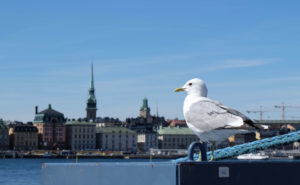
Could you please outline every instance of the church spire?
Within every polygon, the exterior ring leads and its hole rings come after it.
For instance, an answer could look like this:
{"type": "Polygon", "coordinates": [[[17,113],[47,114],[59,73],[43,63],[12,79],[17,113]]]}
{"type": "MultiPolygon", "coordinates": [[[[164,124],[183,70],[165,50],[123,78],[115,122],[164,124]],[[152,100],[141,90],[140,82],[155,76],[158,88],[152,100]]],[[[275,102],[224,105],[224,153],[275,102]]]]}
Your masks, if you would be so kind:
{"type": "Polygon", "coordinates": [[[88,120],[92,120],[94,121],[96,117],[97,105],[97,101],[95,96],[94,81],[93,62],[91,65],[91,78],[89,91],[89,95],[87,100],[86,113],[86,117],[88,120]]]}
{"type": "Polygon", "coordinates": [[[90,89],[94,89],[94,78],[93,67],[93,63],[92,61],[91,68],[91,80],[90,89]]]}

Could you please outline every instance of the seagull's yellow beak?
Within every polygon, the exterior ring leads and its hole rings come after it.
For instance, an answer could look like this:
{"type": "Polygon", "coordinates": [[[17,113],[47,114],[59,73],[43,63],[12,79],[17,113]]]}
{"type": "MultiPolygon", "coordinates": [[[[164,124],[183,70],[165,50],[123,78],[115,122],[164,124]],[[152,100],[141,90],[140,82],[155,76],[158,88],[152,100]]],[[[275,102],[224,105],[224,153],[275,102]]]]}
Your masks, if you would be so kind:
{"type": "Polygon", "coordinates": [[[185,89],[181,87],[182,88],[178,88],[173,91],[175,92],[184,91],[185,89]]]}

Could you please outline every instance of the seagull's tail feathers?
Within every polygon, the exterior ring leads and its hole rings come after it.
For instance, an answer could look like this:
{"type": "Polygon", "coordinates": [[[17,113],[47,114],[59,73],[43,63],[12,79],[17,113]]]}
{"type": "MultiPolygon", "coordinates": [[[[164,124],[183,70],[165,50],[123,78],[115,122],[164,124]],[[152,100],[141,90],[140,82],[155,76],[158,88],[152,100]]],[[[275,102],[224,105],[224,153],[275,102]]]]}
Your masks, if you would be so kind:
{"type": "Polygon", "coordinates": [[[248,118],[249,119],[244,120],[244,123],[249,126],[255,129],[260,130],[265,130],[266,128],[259,124],[254,120],[252,120],[248,118]]]}

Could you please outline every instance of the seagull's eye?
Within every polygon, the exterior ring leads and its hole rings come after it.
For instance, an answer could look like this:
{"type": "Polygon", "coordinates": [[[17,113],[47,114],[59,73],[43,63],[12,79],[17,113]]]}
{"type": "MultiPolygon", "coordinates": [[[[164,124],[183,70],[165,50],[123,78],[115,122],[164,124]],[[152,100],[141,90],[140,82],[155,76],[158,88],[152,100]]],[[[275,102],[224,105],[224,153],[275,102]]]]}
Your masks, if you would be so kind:
{"type": "Polygon", "coordinates": [[[187,84],[190,86],[192,86],[192,83],[187,84]]]}

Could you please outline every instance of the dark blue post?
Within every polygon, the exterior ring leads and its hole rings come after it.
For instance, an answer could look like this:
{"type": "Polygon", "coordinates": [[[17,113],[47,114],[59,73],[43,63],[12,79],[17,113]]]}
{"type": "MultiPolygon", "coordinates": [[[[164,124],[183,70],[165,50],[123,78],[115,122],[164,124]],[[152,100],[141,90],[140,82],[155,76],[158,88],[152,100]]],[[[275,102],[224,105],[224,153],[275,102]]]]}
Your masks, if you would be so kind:
{"type": "Polygon", "coordinates": [[[194,159],[194,151],[197,146],[199,147],[201,154],[201,161],[207,161],[207,154],[206,149],[207,147],[205,142],[202,143],[196,141],[192,142],[189,146],[188,151],[188,159],[189,161],[193,161],[194,159]]]}

